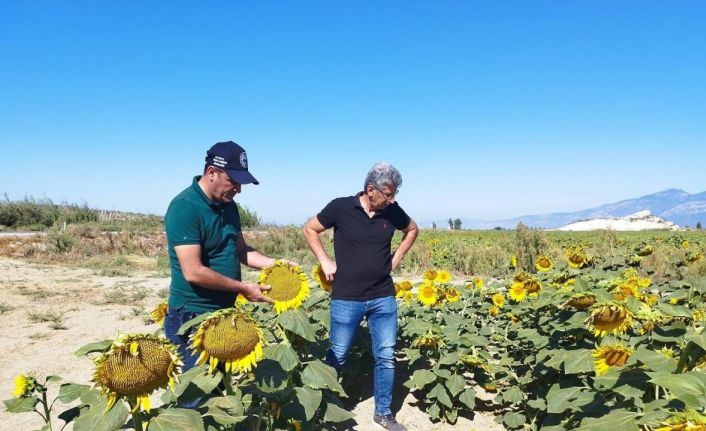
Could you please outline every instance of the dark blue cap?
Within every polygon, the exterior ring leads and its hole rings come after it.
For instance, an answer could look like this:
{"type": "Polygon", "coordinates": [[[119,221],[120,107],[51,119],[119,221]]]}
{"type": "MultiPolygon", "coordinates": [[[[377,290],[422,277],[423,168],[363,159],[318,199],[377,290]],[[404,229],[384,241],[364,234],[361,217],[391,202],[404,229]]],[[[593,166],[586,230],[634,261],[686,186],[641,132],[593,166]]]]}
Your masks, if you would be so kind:
{"type": "Polygon", "coordinates": [[[232,141],[219,142],[214,145],[207,151],[207,155],[205,160],[208,165],[212,165],[224,170],[228,175],[232,181],[241,184],[260,184],[249,172],[248,167],[247,156],[245,150],[236,143],[232,141]]]}

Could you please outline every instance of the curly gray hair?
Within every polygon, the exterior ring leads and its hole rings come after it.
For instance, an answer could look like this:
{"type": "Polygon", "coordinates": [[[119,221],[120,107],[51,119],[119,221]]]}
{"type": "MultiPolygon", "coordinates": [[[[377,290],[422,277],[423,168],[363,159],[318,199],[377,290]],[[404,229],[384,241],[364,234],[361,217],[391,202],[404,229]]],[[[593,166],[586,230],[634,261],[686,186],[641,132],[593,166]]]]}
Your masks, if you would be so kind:
{"type": "Polygon", "coordinates": [[[379,189],[386,185],[392,186],[396,189],[400,187],[402,183],[402,177],[398,170],[388,162],[378,162],[369,171],[365,179],[364,190],[365,190],[369,184],[379,189]]]}

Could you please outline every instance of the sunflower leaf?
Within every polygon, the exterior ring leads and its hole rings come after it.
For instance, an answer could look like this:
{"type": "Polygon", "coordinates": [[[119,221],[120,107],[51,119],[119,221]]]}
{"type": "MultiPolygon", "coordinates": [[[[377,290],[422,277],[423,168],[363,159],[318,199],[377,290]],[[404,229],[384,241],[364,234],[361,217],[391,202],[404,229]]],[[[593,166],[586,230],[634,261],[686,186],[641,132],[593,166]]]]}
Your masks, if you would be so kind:
{"type": "Polygon", "coordinates": [[[90,390],[90,386],[86,385],[82,385],[73,383],[69,383],[61,385],[57,399],[64,404],[68,404],[77,399],[81,397],[82,393],[88,390],[90,390]]]}
{"type": "Polygon", "coordinates": [[[196,410],[177,408],[162,410],[158,415],[149,421],[148,431],[190,431],[198,429],[204,429],[204,424],[201,415],[196,410]]]}
{"type": "Polygon", "coordinates": [[[278,362],[270,359],[263,359],[255,369],[255,376],[257,387],[262,392],[270,393],[280,391],[286,388],[287,384],[287,373],[278,362]]]}
{"type": "Polygon", "coordinates": [[[408,388],[413,389],[413,388],[422,389],[427,385],[437,380],[436,374],[431,371],[422,369],[424,370],[416,370],[411,377],[405,384],[408,388]]]}
{"type": "Polygon", "coordinates": [[[460,375],[454,374],[448,380],[446,383],[446,387],[451,395],[453,398],[462,391],[465,386],[466,382],[464,378],[460,375]]]}
{"type": "Polygon", "coordinates": [[[475,393],[473,389],[471,388],[467,388],[469,389],[466,389],[461,393],[459,397],[459,401],[461,402],[471,410],[475,409],[475,393]]]}
{"type": "Polygon", "coordinates": [[[286,329],[300,336],[308,341],[312,342],[316,341],[316,336],[315,331],[309,320],[309,318],[305,312],[301,309],[289,310],[281,314],[278,318],[279,324],[286,329]]]}
{"type": "Polygon", "coordinates": [[[640,415],[640,413],[632,412],[622,409],[620,410],[615,410],[606,415],[596,418],[586,418],[582,420],[581,425],[576,431],[635,431],[639,430],[636,420],[640,415]]]}
{"type": "Polygon", "coordinates": [[[567,353],[564,357],[564,368],[566,374],[578,374],[593,371],[594,367],[591,350],[583,349],[575,350],[567,351],[567,353]]]}
{"type": "Polygon", "coordinates": [[[503,415],[502,421],[508,428],[513,429],[522,427],[526,423],[526,419],[524,415],[514,412],[509,412],[503,415]]]}
{"type": "Polygon", "coordinates": [[[108,350],[111,346],[114,340],[102,340],[104,341],[95,342],[87,344],[82,347],[73,354],[80,357],[85,355],[89,353],[100,352],[104,352],[108,350]]]}
{"type": "Polygon", "coordinates": [[[650,382],[663,387],[670,391],[674,397],[685,403],[688,406],[696,409],[701,408],[706,404],[706,375],[700,372],[690,372],[683,374],[659,373],[646,373],[650,378],[650,382]]]}
{"type": "Polygon", "coordinates": [[[117,401],[108,411],[107,406],[107,398],[101,398],[100,402],[92,405],[79,416],[74,423],[74,429],[78,430],[97,431],[110,431],[118,429],[124,425],[127,420],[129,414],[129,410],[125,402],[121,401],[117,401]]]}
{"type": "Polygon", "coordinates": [[[329,422],[343,422],[353,418],[353,415],[349,412],[340,407],[333,403],[327,402],[326,405],[326,410],[324,416],[324,421],[329,422]]]}
{"type": "Polygon", "coordinates": [[[203,313],[190,320],[186,322],[181,326],[177,332],[177,335],[184,335],[188,333],[191,328],[199,324],[211,316],[211,313],[203,313]]]}
{"type": "Polygon", "coordinates": [[[289,344],[280,343],[274,346],[267,346],[264,350],[264,354],[266,358],[270,358],[278,362],[285,371],[292,371],[300,362],[296,352],[289,344]]]}
{"type": "Polygon", "coordinates": [[[296,398],[299,403],[303,407],[305,415],[307,421],[311,420],[316,412],[317,409],[321,403],[322,397],[322,391],[313,389],[306,387],[296,387],[295,391],[297,395],[296,398]]]}
{"type": "Polygon", "coordinates": [[[8,412],[13,413],[18,413],[29,412],[34,411],[35,406],[40,401],[35,397],[29,397],[25,398],[13,398],[2,401],[5,405],[8,412]]]}
{"type": "Polygon", "coordinates": [[[436,398],[440,403],[449,408],[453,407],[453,403],[451,399],[448,394],[447,390],[445,388],[441,383],[437,383],[437,384],[428,394],[428,398],[436,398]]]}
{"type": "Polygon", "coordinates": [[[551,387],[547,395],[547,413],[561,413],[570,407],[573,399],[577,398],[580,392],[580,387],[572,387],[561,389],[558,384],[551,387]]]}
{"type": "Polygon", "coordinates": [[[307,363],[306,367],[301,373],[301,379],[304,384],[314,389],[322,389],[327,388],[344,396],[346,395],[344,390],[338,381],[337,374],[335,369],[318,360],[315,360],[307,363]]]}
{"type": "Polygon", "coordinates": [[[667,357],[660,353],[653,350],[642,347],[639,347],[630,357],[639,361],[653,371],[660,372],[673,372],[676,368],[677,363],[675,359],[667,357]]]}

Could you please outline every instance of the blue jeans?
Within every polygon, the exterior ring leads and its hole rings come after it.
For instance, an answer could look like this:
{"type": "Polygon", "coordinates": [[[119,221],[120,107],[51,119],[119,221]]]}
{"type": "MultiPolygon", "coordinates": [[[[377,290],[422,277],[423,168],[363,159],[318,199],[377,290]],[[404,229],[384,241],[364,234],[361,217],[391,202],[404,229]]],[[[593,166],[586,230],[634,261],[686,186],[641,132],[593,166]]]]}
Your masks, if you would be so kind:
{"type": "Polygon", "coordinates": [[[391,414],[392,393],[394,384],[395,352],[395,347],[397,335],[397,303],[394,297],[390,296],[366,301],[331,300],[330,339],[331,346],[327,353],[327,361],[339,372],[343,367],[360,323],[364,317],[367,319],[375,362],[374,375],[374,388],[375,414],[382,415],[391,414]]]}
{"type": "MultiPolygon", "coordinates": [[[[168,339],[178,347],[178,352],[181,356],[183,362],[182,373],[194,367],[198,359],[198,355],[192,355],[193,351],[188,347],[189,341],[189,335],[199,327],[197,326],[193,327],[183,335],[177,335],[179,329],[183,324],[196,317],[199,313],[188,311],[183,307],[175,309],[170,309],[164,319],[164,330],[166,338],[168,339]]],[[[201,396],[197,398],[179,403],[179,407],[192,409],[200,405],[203,400],[201,396]]]]}

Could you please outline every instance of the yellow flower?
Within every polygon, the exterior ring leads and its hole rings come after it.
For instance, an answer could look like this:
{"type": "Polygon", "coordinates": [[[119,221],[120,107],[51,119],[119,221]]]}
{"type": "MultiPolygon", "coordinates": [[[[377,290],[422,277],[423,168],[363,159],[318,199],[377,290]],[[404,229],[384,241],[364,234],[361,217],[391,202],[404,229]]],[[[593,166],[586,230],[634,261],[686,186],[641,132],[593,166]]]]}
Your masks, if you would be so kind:
{"type": "Polygon", "coordinates": [[[240,304],[245,304],[249,303],[249,302],[242,293],[239,293],[236,298],[235,304],[233,305],[240,304]]]}
{"type": "Polygon", "coordinates": [[[396,283],[394,283],[397,298],[398,297],[402,297],[403,295],[402,294],[406,291],[411,291],[413,287],[411,282],[407,280],[404,281],[396,283]]]}
{"type": "Polygon", "coordinates": [[[525,272],[521,272],[516,274],[513,276],[513,281],[516,282],[520,282],[522,283],[530,278],[529,274],[525,272]]]}
{"type": "Polygon", "coordinates": [[[153,321],[161,326],[168,311],[168,304],[165,302],[163,302],[158,305],[150,312],[150,316],[153,321]]]}
{"type": "Polygon", "coordinates": [[[528,294],[535,295],[536,295],[541,291],[542,287],[542,285],[540,281],[534,278],[530,278],[530,279],[524,281],[523,285],[528,294]]]}
{"type": "Polygon", "coordinates": [[[517,258],[515,254],[512,254],[510,258],[510,264],[512,268],[517,268],[518,263],[517,258]]]}
{"type": "Polygon", "coordinates": [[[596,301],[595,296],[588,294],[577,294],[567,301],[563,306],[569,306],[579,310],[583,310],[588,308],[592,306],[596,301]]]}
{"type": "Polygon", "coordinates": [[[545,272],[550,271],[554,266],[554,261],[549,257],[545,255],[540,255],[535,262],[535,267],[538,271],[545,272]]]}
{"type": "Polygon", "coordinates": [[[518,323],[522,320],[520,318],[512,313],[508,313],[507,315],[510,320],[514,323],[518,323]]]}
{"type": "Polygon", "coordinates": [[[417,295],[420,302],[425,305],[431,306],[437,303],[437,288],[430,282],[425,282],[419,287],[417,295]]]}
{"type": "Polygon", "coordinates": [[[451,280],[451,274],[447,271],[441,270],[443,271],[438,271],[434,280],[436,283],[441,284],[446,284],[450,282],[451,280]]]}
{"type": "Polygon", "coordinates": [[[477,276],[472,279],[473,284],[477,290],[481,293],[484,285],[484,280],[480,277],[477,276]]]}
{"type": "Polygon", "coordinates": [[[461,297],[460,292],[454,287],[449,287],[445,292],[445,297],[446,301],[450,302],[450,303],[459,301],[461,297]]]}
{"type": "Polygon", "coordinates": [[[686,249],[689,248],[690,244],[688,240],[684,240],[683,242],[682,240],[682,248],[686,249]]]}
{"type": "Polygon", "coordinates": [[[288,421],[289,425],[291,425],[293,431],[302,431],[302,425],[301,421],[295,419],[291,419],[291,417],[288,421]]]}
{"type": "Polygon", "coordinates": [[[706,417],[693,410],[689,409],[686,411],[675,415],[662,422],[662,427],[656,429],[656,431],[706,431],[706,417]]]}
{"type": "Polygon", "coordinates": [[[177,347],[165,339],[145,334],[119,336],[112,344],[110,350],[96,359],[93,379],[97,386],[101,388],[101,392],[108,395],[108,408],[112,407],[117,398],[124,397],[129,399],[134,405],[133,412],[140,409],[150,412],[150,394],[156,389],[164,387],[168,384],[172,388],[182,360],[177,352],[177,347]]]}
{"type": "Polygon", "coordinates": [[[706,321],[706,311],[703,309],[699,308],[692,311],[692,319],[697,322],[701,322],[706,321]]]}
{"type": "Polygon", "coordinates": [[[646,288],[650,286],[652,282],[652,280],[648,277],[644,277],[646,278],[639,278],[638,281],[638,286],[641,288],[646,288]]]}
{"type": "Polygon", "coordinates": [[[568,265],[573,268],[579,269],[584,267],[588,262],[588,257],[584,253],[582,247],[572,247],[567,250],[566,255],[568,265]]]}
{"type": "Polygon", "coordinates": [[[312,277],[322,289],[328,292],[332,292],[332,282],[327,281],[321,265],[320,263],[317,263],[312,270],[312,277]]]}
{"type": "Polygon", "coordinates": [[[659,299],[657,295],[655,294],[652,294],[648,295],[641,295],[640,297],[640,301],[650,306],[653,306],[657,304],[659,299]]]}
{"type": "Polygon", "coordinates": [[[636,254],[643,257],[651,255],[654,251],[654,247],[651,245],[647,245],[642,248],[638,250],[636,254]]]}
{"type": "Polygon", "coordinates": [[[433,269],[429,269],[424,272],[423,277],[424,279],[429,281],[433,281],[436,279],[437,275],[437,271],[433,269]]]}
{"type": "Polygon", "coordinates": [[[396,297],[401,298],[402,298],[405,304],[407,305],[411,304],[414,299],[414,294],[412,291],[406,290],[402,290],[401,292],[400,290],[401,296],[399,295],[396,297]]]}
{"type": "Polygon", "coordinates": [[[13,397],[18,398],[23,397],[30,394],[33,389],[34,385],[34,378],[26,376],[22,374],[18,374],[14,381],[14,386],[13,397]]]}
{"type": "Polygon", "coordinates": [[[274,264],[270,267],[264,268],[260,273],[258,280],[259,284],[264,285],[270,285],[272,289],[264,293],[275,301],[275,310],[279,314],[289,309],[298,309],[309,296],[309,282],[307,277],[302,271],[300,267],[291,264],[282,260],[276,260],[274,264]]]}
{"type": "Polygon", "coordinates": [[[494,305],[495,306],[501,308],[502,308],[506,300],[505,296],[501,293],[495,293],[492,297],[492,301],[494,305]]]}
{"type": "Polygon", "coordinates": [[[441,347],[445,346],[443,339],[440,335],[435,334],[430,330],[424,335],[419,337],[412,342],[412,347],[416,347],[434,350],[438,350],[440,346],[441,347]]]}
{"type": "Polygon", "coordinates": [[[225,372],[249,372],[263,356],[263,346],[265,342],[262,331],[257,325],[256,321],[243,311],[232,308],[219,310],[213,313],[199,325],[198,329],[191,336],[191,347],[195,352],[200,354],[196,364],[200,365],[209,360],[210,372],[213,372],[220,362],[225,362],[225,372]]]}
{"type": "Polygon", "coordinates": [[[619,304],[606,304],[595,308],[585,322],[589,329],[597,336],[601,337],[609,333],[617,336],[625,333],[628,329],[633,327],[633,313],[624,306],[619,304]]]}
{"type": "Polygon", "coordinates": [[[499,314],[500,310],[500,308],[494,305],[489,308],[489,312],[492,316],[496,316],[499,314]]]}
{"type": "Polygon", "coordinates": [[[669,299],[670,304],[675,305],[679,304],[680,300],[679,298],[673,297],[669,299]]]}
{"type": "Polygon", "coordinates": [[[695,252],[687,253],[686,260],[691,263],[702,260],[704,257],[703,253],[695,252]]]}
{"type": "Polygon", "coordinates": [[[608,372],[611,367],[615,367],[616,368],[624,366],[629,358],[632,349],[626,347],[622,344],[612,344],[599,347],[593,351],[592,356],[595,358],[594,363],[594,367],[597,375],[602,375],[608,372]]]}
{"type": "Polygon", "coordinates": [[[639,293],[637,284],[629,281],[619,285],[613,292],[613,297],[615,300],[622,301],[629,297],[639,297],[639,293]]]}
{"type": "Polygon", "coordinates": [[[510,299],[516,302],[521,302],[525,300],[527,295],[527,291],[525,290],[524,283],[518,282],[513,282],[510,288],[508,295],[510,299]]]}

